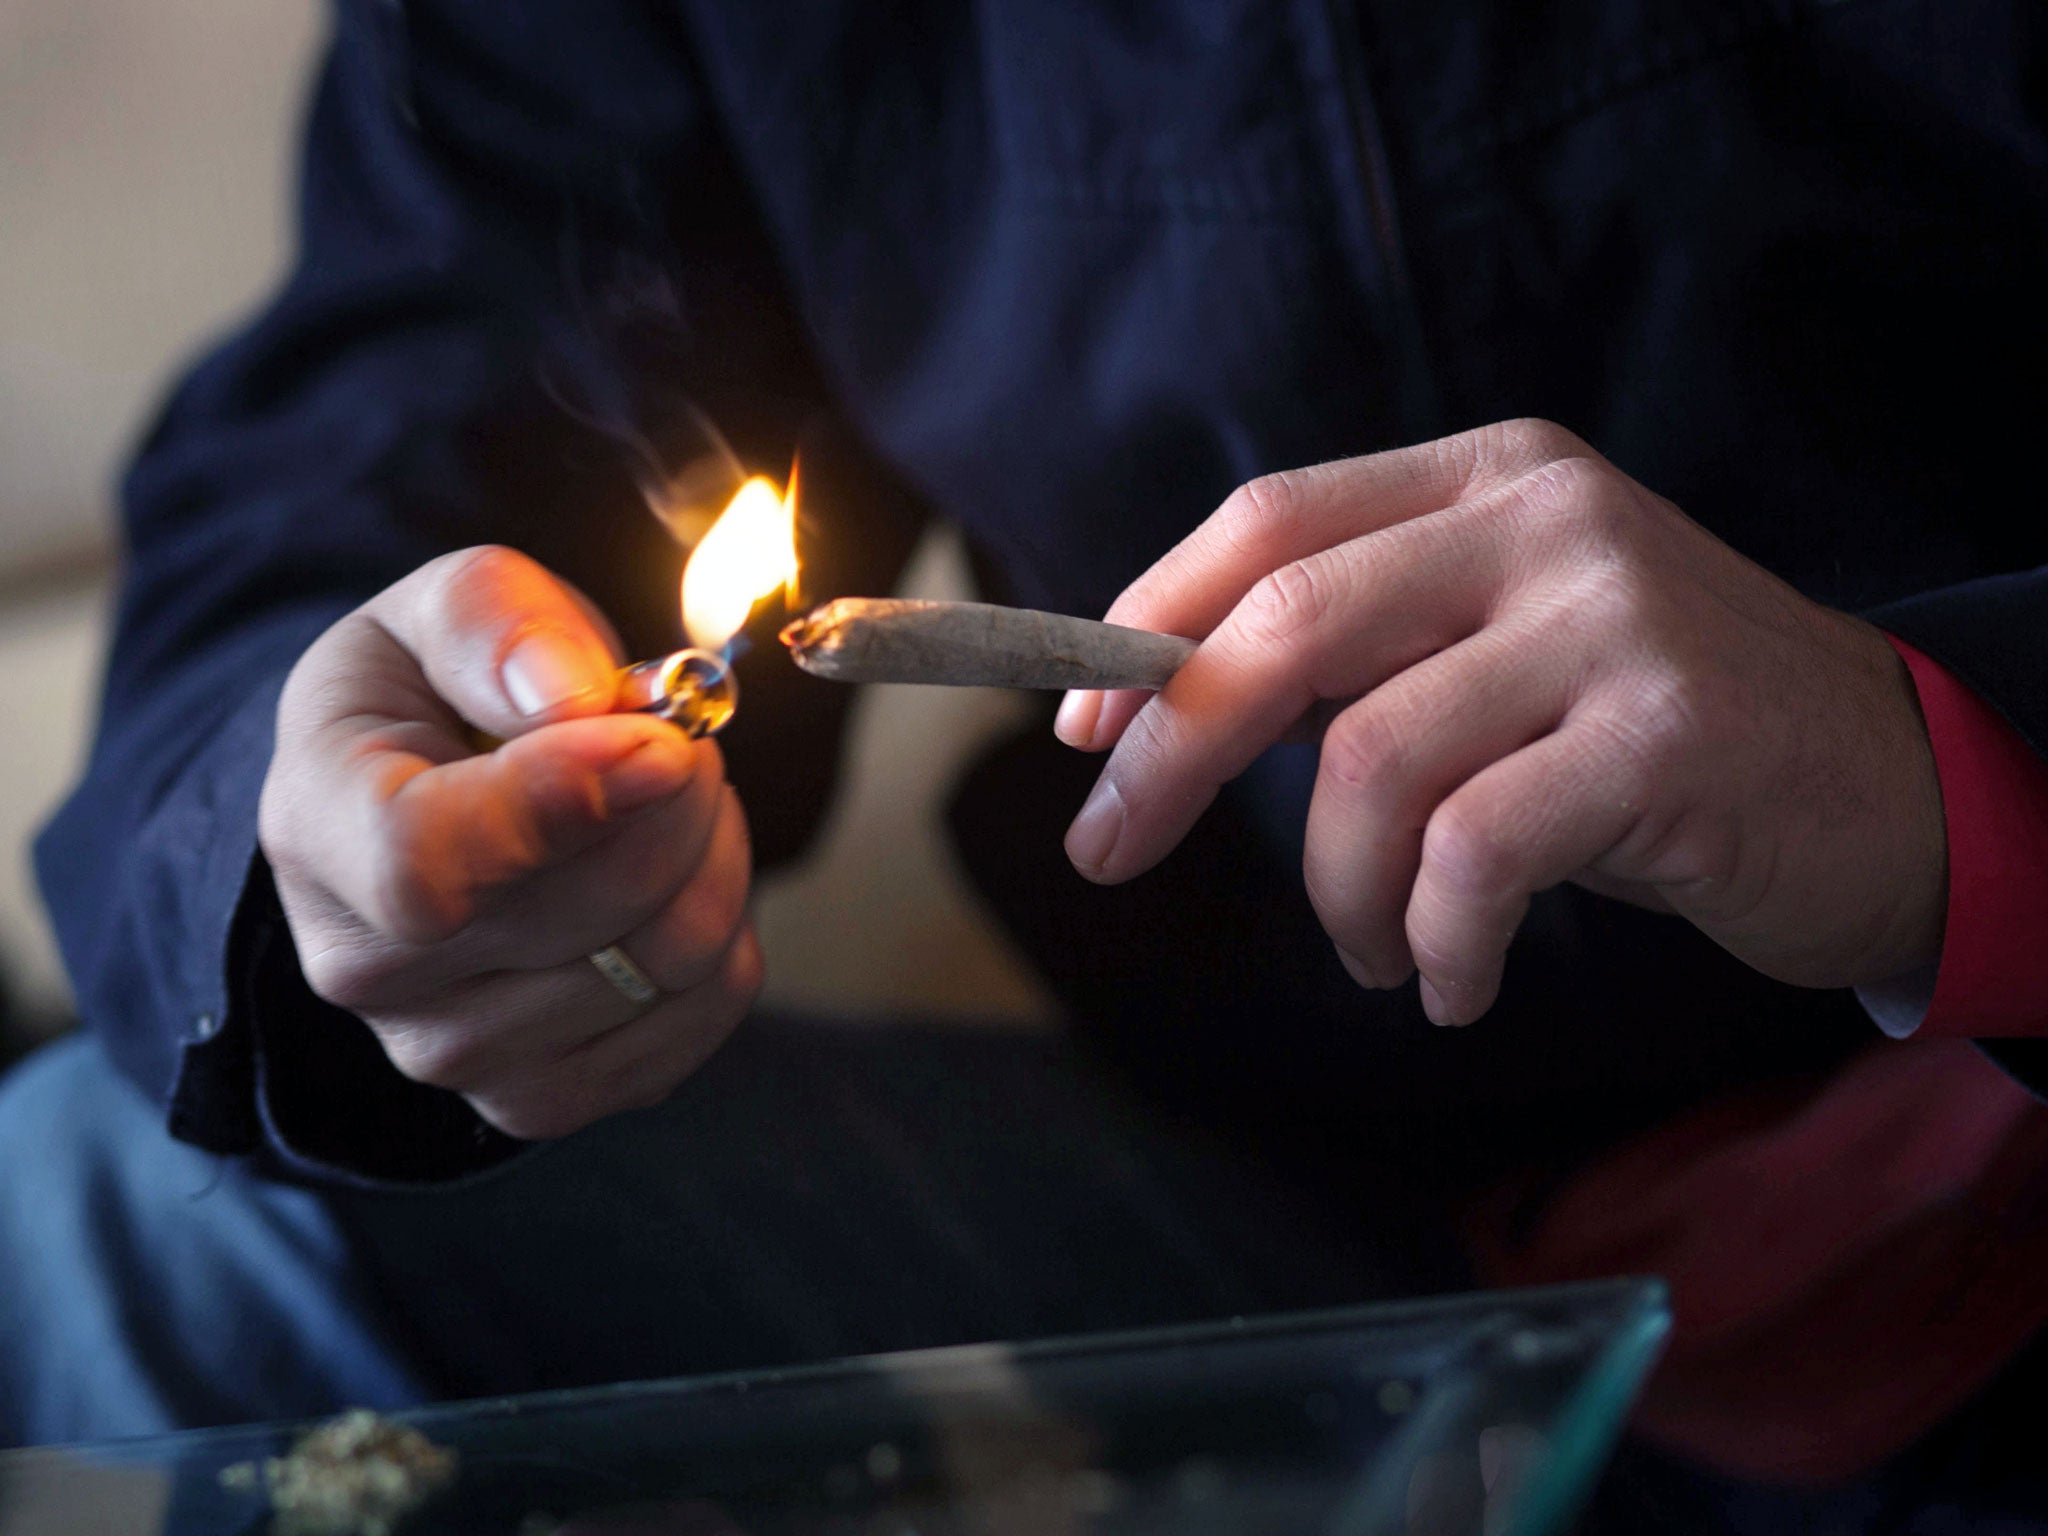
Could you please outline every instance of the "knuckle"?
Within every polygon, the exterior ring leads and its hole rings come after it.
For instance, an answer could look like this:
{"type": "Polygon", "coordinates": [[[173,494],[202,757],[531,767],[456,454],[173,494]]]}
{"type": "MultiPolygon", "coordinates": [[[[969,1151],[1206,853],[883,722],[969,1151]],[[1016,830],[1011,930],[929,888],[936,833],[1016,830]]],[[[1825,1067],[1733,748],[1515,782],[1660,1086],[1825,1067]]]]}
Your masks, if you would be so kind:
{"type": "Polygon", "coordinates": [[[1286,648],[1318,625],[1328,612],[1332,601],[1331,584],[1319,556],[1280,565],[1253,585],[1240,605],[1240,627],[1246,638],[1255,644],[1286,648]]]}
{"type": "Polygon", "coordinates": [[[1513,839],[1496,818],[1462,805],[1455,798],[1442,804],[1427,824],[1423,837],[1422,862],[1427,875],[1454,900],[1468,902],[1498,898],[1513,882],[1517,861],[1513,839]]]}
{"type": "Polygon", "coordinates": [[[1686,757],[1711,728],[1709,722],[1717,707],[1709,688],[1700,676],[1675,666],[1642,667],[1625,682],[1623,699],[1601,717],[1625,758],[1643,777],[1660,773],[1686,757]]]}
{"type": "Polygon", "coordinates": [[[1591,452],[1582,439],[1556,422],[1536,417],[1522,417],[1501,422],[1489,429],[1495,438],[1494,446],[1500,457],[1513,461],[1542,462],[1584,455],[1591,452]]]}
{"type": "Polygon", "coordinates": [[[397,825],[373,842],[368,855],[371,867],[360,916],[372,929],[405,945],[428,946],[450,939],[464,927],[472,914],[469,902],[439,871],[439,851],[411,819],[400,818],[397,825]]]}
{"type": "Polygon", "coordinates": [[[1526,508],[1541,513],[1547,512],[1596,529],[1609,525],[1620,511],[1620,499],[1614,495],[1613,474],[1603,462],[1582,456],[1569,456],[1545,461],[1517,482],[1517,500],[1526,508]]]}
{"type": "Polygon", "coordinates": [[[310,990],[324,1001],[350,1011],[360,1011],[378,1001],[393,969],[387,958],[368,946],[338,942],[299,944],[300,970],[310,990]]]}
{"type": "Polygon", "coordinates": [[[539,569],[529,557],[503,545],[481,545],[453,552],[431,563],[428,589],[439,603],[457,616],[497,610],[513,594],[529,583],[539,569]]]}
{"type": "Polygon", "coordinates": [[[1636,564],[1637,505],[1624,480],[1602,460],[1580,456],[1547,461],[1520,477],[1502,497],[1502,508],[1528,527],[1546,563],[1578,564],[1605,571],[1625,569],[1636,564]]]}
{"type": "Polygon", "coordinates": [[[1399,778],[1411,752],[1403,731],[1397,729],[1387,710],[1374,707],[1370,699],[1340,714],[1326,731],[1321,749],[1321,771],[1350,798],[1370,797],[1387,784],[1399,778]]]}
{"type": "Polygon", "coordinates": [[[1598,551],[1613,557],[1625,549],[1632,537],[1638,508],[1612,473],[1583,459],[1563,461],[1556,471],[1567,483],[1569,500],[1582,538],[1598,551]]]}
{"type": "Polygon", "coordinates": [[[1219,528],[1234,547],[1242,552],[1254,552],[1266,548],[1289,532],[1301,516],[1301,481],[1297,472],[1283,471],[1264,475],[1243,484],[1227,498],[1219,514],[1219,528]]]}
{"type": "Polygon", "coordinates": [[[1417,451],[1422,462],[1449,482],[1468,489],[1487,466],[1502,456],[1498,427],[1483,427],[1458,432],[1421,445],[1417,451]]]}
{"type": "Polygon", "coordinates": [[[422,1085],[454,1091],[471,1091],[479,1086],[486,1072],[486,1054],[475,1032],[441,1025],[420,1025],[380,1031],[386,1056],[403,1076],[422,1085]]]}
{"type": "Polygon", "coordinates": [[[305,861],[306,819],[298,810],[298,799],[291,787],[289,770],[274,758],[260,792],[257,811],[257,841],[259,849],[281,879],[297,872],[305,861]]]}
{"type": "Polygon", "coordinates": [[[328,718],[332,711],[329,704],[338,682],[355,669],[366,642],[378,632],[378,626],[362,608],[344,615],[314,638],[289,669],[279,697],[278,716],[281,728],[301,729],[306,722],[317,723],[328,718]]]}
{"type": "Polygon", "coordinates": [[[315,702],[324,685],[329,647],[327,640],[330,630],[300,655],[288,672],[280,694],[277,709],[277,727],[278,752],[281,756],[288,745],[294,742],[310,721],[317,721],[321,714],[315,702]]]}
{"type": "Polygon", "coordinates": [[[507,628],[527,624],[538,610],[551,609],[560,584],[531,557],[502,545],[482,545],[447,554],[423,569],[423,580],[413,603],[418,619],[423,620],[427,645],[439,648],[459,643],[465,638],[488,638],[507,628]]]}
{"type": "Polygon", "coordinates": [[[1566,586],[1564,613],[1580,630],[1610,644],[1644,634],[1655,620],[1655,601],[1638,571],[1627,562],[1611,559],[1596,559],[1585,562],[1566,586]]]}
{"type": "Polygon", "coordinates": [[[719,889],[698,889],[708,883],[698,882],[677,897],[669,910],[663,947],[668,951],[652,968],[653,976],[665,991],[682,991],[705,980],[723,960],[745,915],[744,897],[719,889]]]}

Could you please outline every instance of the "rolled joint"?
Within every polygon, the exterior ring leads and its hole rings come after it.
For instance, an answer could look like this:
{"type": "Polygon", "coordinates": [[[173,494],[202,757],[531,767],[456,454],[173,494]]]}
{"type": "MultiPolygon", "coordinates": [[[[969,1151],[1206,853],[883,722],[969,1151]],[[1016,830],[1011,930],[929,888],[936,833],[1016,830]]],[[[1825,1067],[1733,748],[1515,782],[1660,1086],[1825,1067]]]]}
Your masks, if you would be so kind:
{"type": "Polygon", "coordinates": [[[815,676],[848,683],[900,683],[1040,689],[1161,689],[1197,647],[1195,641],[1061,614],[978,603],[842,597],[787,625],[780,636],[799,667],[815,676]]]}

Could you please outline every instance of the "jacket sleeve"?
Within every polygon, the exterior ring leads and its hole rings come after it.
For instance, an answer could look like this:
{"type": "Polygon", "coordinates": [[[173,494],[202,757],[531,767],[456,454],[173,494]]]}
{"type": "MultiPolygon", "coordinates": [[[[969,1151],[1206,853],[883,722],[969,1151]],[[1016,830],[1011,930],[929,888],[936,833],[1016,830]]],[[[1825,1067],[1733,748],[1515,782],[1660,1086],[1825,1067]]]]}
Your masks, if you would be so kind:
{"type": "MultiPolygon", "coordinates": [[[[127,555],[97,737],[83,781],[38,842],[37,869],[85,1019],[180,1138],[224,1153],[262,1153],[281,1169],[346,1179],[438,1181],[485,1168],[513,1150],[453,1096],[411,1085],[387,1065],[365,1026],[306,991],[254,835],[282,679],[308,643],[339,616],[435,554],[484,541],[519,546],[593,596],[639,655],[675,646],[677,551],[647,511],[635,478],[694,409],[718,421],[742,458],[778,471],[822,409],[815,374],[746,196],[701,107],[684,44],[635,7],[343,2],[310,113],[302,171],[296,268],[268,310],[191,374],[163,411],[123,487],[127,555]]],[[[792,850],[807,833],[831,774],[829,741],[838,700],[773,677],[753,688],[727,755],[766,861],[792,850]]]]}
{"type": "Polygon", "coordinates": [[[2039,756],[2048,757],[2048,565],[2036,569],[1989,577],[1919,594],[1889,605],[1869,615],[1872,621],[1945,667],[2000,713],[2039,756]]]}

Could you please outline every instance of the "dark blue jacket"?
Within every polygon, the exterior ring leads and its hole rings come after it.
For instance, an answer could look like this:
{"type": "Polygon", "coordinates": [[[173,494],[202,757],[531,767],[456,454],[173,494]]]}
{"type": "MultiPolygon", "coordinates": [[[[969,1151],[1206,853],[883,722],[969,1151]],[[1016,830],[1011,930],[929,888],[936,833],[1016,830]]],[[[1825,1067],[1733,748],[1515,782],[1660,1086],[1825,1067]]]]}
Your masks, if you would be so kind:
{"type": "MultiPolygon", "coordinates": [[[[432,1180],[505,1155],[456,1099],[399,1080],[356,1022],[306,994],[253,835],[280,680],[324,625],[437,552],[487,539],[520,545],[594,595],[642,653],[674,643],[673,552],[641,505],[628,424],[664,452],[693,401],[773,473],[802,445],[820,594],[883,584],[927,507],[967,528],[993,586],[1016,600],[1090,614],[1248,476],[1530,413],[1559,419],[1736,546],[1822,601],[1869,613],[1954,669],[2048,751],[2048,519],[2039,482],[2048,336],[2048,20],[2027,0],[1138,0],[1111,6],[474,0],[343,3],[309,124],[296,271],[272,307],[184,382],[126,484],[130,553],[100,735],[85,782],[40,843],[38,864],[86,1015],[187,1141],[342,1176],[432,1180]]],[[[1275,753],[1162,871],[1120,892],[1087,888],[1062,865],[1057,836],[1090,771],[1039,736],[981,765],[954,810],[964,852],[1077,1015],[1146,1087],[1302,1168],[1397,1164],[1421,1193],[1594,1148],[1731,1084],[1825,1067],[1872,1036],[1853,999],[1767,983],[1676,922],[1566,891],[1540,902],[1511,958],[1504,1003],[1481,1029],[1446,1033],[1346,982],[1313,925],[1294,863],[1304,763],[1275,753]]],[[[842,697],[759,653],[729,755],[769,860],[800,846],[817,814],[842,697]]]]}

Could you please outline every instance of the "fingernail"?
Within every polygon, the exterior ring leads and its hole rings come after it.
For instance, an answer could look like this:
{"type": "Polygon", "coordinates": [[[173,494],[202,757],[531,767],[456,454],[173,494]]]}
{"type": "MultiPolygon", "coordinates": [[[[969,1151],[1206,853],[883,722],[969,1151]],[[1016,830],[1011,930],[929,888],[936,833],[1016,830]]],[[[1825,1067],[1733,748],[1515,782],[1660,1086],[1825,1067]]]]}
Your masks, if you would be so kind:
{"type": "Polygon", "coordinates": [[[677,732],[668,732],[662,737],[642,743],[603,771],[600,779],[607,816],[621,816],[643,809],[678,792],[692,777],[697,757],[693,747],[677,732]]]}
{"type": "Polygon", "coordinates": [[[601,682],[585,650],[560,631],[539,630],[522,639],[506,656],[500,667],[501,682],[508,698],[520,714],[529,718],[542,715],[580,698],[597,696],[601,682]]]}
{"type": "Polygon", "coordinates": [[[1104,778],[1099,780],[1068,830],[1064,845],[1070,859],[1081,872],[1092,877],[1099,876],[1115,847],[1125,821],[1125,806],[1114,784],[1104,778]]]}
{"type": "Polygon", "coordinates": [[[1423,976],[1419,980],[1420,999],[1426,1015],[1434,1025],[1447,1026],[1451,1024],[1446,1003],[1437,989],[1427,977],[1423,976]]]}
{"type": "Polygon", "coordinates": [[[1059,709],[1054,726],[1055,735],[1063,743],[1077,749],[1086,749],[1092,741],[1102,708],[1102,693],[1097,690],[1076,689],[1066,694],[1059,709]]]}

